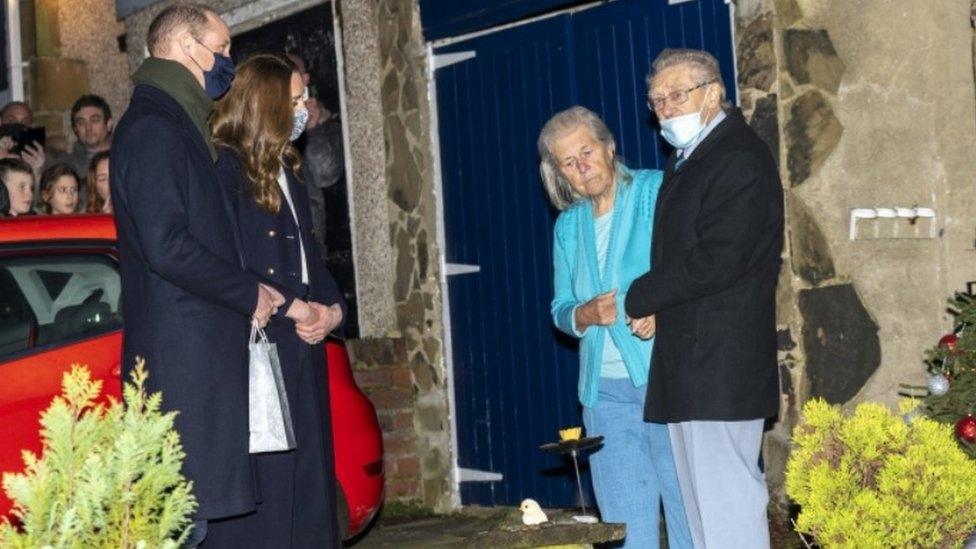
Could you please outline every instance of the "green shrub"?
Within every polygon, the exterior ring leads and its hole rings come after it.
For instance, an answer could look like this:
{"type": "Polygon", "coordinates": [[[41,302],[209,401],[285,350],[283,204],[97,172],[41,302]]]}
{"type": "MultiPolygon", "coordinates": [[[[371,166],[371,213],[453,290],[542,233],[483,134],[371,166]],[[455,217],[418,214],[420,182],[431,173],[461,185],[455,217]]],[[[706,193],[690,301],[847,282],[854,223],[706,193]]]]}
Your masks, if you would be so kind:
{"type": "MultiPolygon", "coordinates": [[[[972,512],[976,503],[976,465],[957,446],[949,426],[919,416],[908,423],[883,405],[868,402],[857,406],[852,416],[846,418],[838,408],[818,399],[804,405],[802,421],[793,432],[794,448],[787,465],[786,486],[788,495],[802,507],[796,524],[798,531],[811,536],[823,548],[873,549],[961,547],[967,535],[976,525],[976,517],[972,512]]],[[[914,415],[906,404],[904,412],[914,415]]]]}
{"type": "Polygon", "coordinates": [[[112,399],[106,405],[98,402],[102,382],[92,380],[86,368],[76,365],[62,379],[62,392],[41,415],[42,455],[23,452],[24,473],[3,474],[3,487],[14,503],[13,514],[18,525],[7,521],[0,522],[0,546],[7,548],[86,548],[101,547],[124,548],[160,547],[177,548],[189,535],[190,517],[197,506],[190,485],[180,472],[184,455],[174,425],[175,413],[160,413],[160,394],[147,395],[144,388],[146,376],[144,365],[140,360],[124,390],[126,405],[112,399]]]}

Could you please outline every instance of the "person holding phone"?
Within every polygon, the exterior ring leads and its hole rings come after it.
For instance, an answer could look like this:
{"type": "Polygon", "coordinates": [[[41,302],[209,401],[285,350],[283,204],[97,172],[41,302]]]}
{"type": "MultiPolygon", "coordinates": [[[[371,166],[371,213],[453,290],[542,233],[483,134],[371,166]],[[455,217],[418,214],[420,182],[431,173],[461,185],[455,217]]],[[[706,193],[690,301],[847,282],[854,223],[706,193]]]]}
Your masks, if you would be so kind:
{"type": "MultiPolygon", "coordinates": [[[[39,182],[47,160],[45,148],[45,132],[43,127],[34,128],[33,112],[27,103],[20,101],[13,101],[4,106],[0,111],[0,126],[19,126],[9,128],[7,133],[0,131],[0,158],[18,157],[29,164],[33,172],[35,182],[39,182]]],[[[38,189],[34,188],[34,195],[39,196],[38,189]]]]}

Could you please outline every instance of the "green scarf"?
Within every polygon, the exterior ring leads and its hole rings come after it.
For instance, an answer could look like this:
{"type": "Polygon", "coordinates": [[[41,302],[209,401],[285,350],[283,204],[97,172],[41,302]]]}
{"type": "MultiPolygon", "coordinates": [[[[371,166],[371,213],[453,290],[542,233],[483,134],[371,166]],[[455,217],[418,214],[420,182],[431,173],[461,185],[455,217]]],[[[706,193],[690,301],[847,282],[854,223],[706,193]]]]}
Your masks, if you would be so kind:
{"type": "Polygon", "coordinates": [[[131,80],[136,84],[145,84],[159,89],[175,100],[189,116],[199,131],[205,142],[214,161],[218,158],[211,137],[209,119],[214,109],[214,103],[189,70],[177,62],[158,58],[151,57],[146,59],[133,75],[131,80]]]}

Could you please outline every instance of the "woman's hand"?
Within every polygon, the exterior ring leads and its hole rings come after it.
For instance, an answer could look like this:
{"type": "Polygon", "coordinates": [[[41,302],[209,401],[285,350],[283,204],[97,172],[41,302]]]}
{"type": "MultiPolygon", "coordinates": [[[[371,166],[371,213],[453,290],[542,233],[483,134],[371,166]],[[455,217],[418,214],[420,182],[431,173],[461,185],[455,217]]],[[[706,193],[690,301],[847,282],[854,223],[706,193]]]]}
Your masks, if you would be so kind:
{"type": "Polygon", "coordinates": [[[288,310],[285,312],[285,316],[293,320],[296,324],[301,323],[311,323],[317,321],[317,312],[311,307],[309,303],[299,299],[294,299],[288,310]]]}
{"type": "Polygon", "coordinates": [[[342,322],[342,313],[341,308],[336,304],[329,307],[319,303],[311,302],[307,306],[314,311],[314,320],[307,322],[300,322],[296,321],[296,334],[305,342],[313,345],[321,342],[325,337],[329,333],[342,322]]]}
{"type": "Polygon", "coordinates": [[[607,326],[612,324],[616,321],[617,313],[617,307],[615,297],[617,290],[615,289],[599,295],[577,308],[575,312],[576,328],[578,332],[583,332],[591,325],[596,325],[607,326]]]}
{"type": "Polygon", "coordinates": [[[649,316],[637,319],[632,319],[628,317],[628,323],[633,334],[641,339],[647,340],[654,336],[656,332],[656,315],[651,315],[649,316]]]}

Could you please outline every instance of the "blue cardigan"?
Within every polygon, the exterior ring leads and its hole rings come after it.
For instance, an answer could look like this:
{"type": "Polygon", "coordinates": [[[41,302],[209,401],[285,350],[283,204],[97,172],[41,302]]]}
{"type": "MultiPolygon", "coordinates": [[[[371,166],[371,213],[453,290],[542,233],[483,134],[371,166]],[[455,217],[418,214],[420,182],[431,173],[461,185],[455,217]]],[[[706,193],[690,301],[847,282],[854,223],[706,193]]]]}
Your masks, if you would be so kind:
{"type": "Polygon", "coordinates": [[[626,294],[633,280],[649,270],[651,242],[655,205],[663,174],[657,170],[629,170],[621,166],[618,177],[606,269],[602,279],[597,259],[592,201],[582,200],[560,214],[555,224],[553,250],[554,272],[554,296],[551,306],[551,315],[557,328],[574,337],[581,337],[578,394],[582,406],[593,407],[598,400],[599,382],[605,337],[608,333],[620,352],[635,388],[647,384],[653,340],[642,341],[629,331],[623,306],[626,294]],[[616,288],[617,320],[612,326],[590,326],[580,335],[575,328],[575,309],[599,294],[607,292],[616,288]]]}

